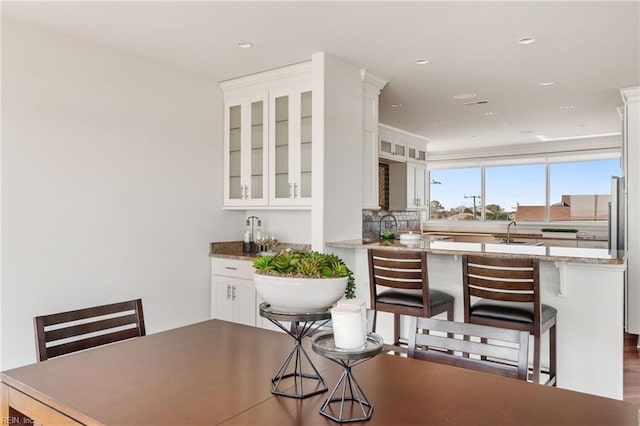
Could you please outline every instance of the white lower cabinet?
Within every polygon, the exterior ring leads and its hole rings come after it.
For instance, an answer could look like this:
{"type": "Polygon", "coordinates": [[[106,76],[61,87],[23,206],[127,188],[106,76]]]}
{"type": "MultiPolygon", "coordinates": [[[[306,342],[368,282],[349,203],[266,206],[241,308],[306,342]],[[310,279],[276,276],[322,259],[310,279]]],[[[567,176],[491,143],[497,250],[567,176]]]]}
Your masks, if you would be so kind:
{"type": "Polygon", "coordinates": [[[253,281],[241,279],[218,276],[212,276],[212,301],[214,306],[212,316],[214,318],[254,326],[256,325],[256,315],[255,311],[256,295],[253,281]]]}
{"type": "Polygon", "coordinates": [[[212,271],[211,282],[211,318],[220,319],[249,325],[256,326],[256,293],[253,281],[253,269],[251,261],[222,258],[211,258],[212,271]]]}
{"type": "Polygon", "coordinates": [[[263,300],[256,292],[253,280],[253,265],[251,260],[243,260],[211,257],[211,264],[212,271],[211,280],[211,318],[224,320],[267,329],[281,331],[281,330],[265,318],[261,317],[259,313],[259,307],[263,300]]]}

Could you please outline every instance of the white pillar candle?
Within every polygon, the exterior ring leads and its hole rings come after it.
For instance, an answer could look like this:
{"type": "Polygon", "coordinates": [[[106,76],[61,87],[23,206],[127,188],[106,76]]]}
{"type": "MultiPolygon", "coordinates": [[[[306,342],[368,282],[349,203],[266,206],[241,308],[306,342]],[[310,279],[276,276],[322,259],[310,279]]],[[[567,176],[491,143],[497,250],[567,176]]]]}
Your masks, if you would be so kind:
{"type": "Polygon", "coordinates": [[[365,343],[365,331],[363,327],[361,309],[356,306],[337,306],[331,309],[331,315],[333,327],[334,339],[336,348],[345,349],[353,349],[362,348],[365,343]]]}
{"type": "Polygon", "coordinates": [[[366,301],[359,299],[342,299],[337,302],[337,306],[353,306],[357,307],[361,309],[363,324],[363,329],[366,335],[368,328],[366,301]]]}

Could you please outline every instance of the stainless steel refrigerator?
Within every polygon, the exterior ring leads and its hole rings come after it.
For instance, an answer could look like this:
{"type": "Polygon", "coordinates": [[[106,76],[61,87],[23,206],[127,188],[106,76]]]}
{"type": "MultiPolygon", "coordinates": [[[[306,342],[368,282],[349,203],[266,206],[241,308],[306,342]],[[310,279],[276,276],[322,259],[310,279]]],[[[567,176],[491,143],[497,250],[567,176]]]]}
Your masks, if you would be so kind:
{"type": "Polygon", "coordinates": [[[624,177],[613,176],[611,183],[611,200],[609,204],[609,225],[608,232],[609,250],[611,255],[617,257],[622,258],[626,247],[625,238],[626,197],[625,190],[625,184],[624,177]]]}
{"type": "MultiPolygon", "coordinates": [[[[626,202],[625,181],[623,177],[617,177],[612,177],[611,200],[609,204],[609,225],[608,230],[609,248],[609,252],[612,257],[621,258],[625,257],[626,241],[626,202]]],[[[635,298],[631,295],[637,292],[635,289],[629,289],[629,282],[627,278],[627,272],[625,269],[624,278],[624,326],[626,331],[629,332],[631,324],[629,322],[630,317],[637,318],[637,304],[630,302],[630,298],[635,298]]]]}

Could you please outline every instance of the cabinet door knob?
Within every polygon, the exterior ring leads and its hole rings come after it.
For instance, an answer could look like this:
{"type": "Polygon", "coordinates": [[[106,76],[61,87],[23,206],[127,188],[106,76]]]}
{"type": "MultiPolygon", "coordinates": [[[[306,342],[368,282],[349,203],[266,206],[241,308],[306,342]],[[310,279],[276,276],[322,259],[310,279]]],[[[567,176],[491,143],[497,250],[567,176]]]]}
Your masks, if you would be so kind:
{"type": "Polygon", "coordinates": [[[232,267],[226,266],[223,268],[230,270],[237,270],[237,269],[236,267],[232,267]]]}
{"type": "Polygon", "coordinates": [[[231,297],[231,286],[229,285],[227,285],[227,299],[230,299],[231,297]]]}

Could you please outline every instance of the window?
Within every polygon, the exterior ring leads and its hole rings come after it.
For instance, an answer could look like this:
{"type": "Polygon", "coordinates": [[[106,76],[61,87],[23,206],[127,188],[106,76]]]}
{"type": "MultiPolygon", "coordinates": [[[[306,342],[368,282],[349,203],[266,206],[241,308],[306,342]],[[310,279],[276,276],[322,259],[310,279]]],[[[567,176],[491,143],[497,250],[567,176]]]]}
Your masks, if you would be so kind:
{"type": "Polygon", "coordinates": [[[508,165],[500,166],[430,170],[430,220],[508,220],[544,222],[565,221],[607,221],[611,189],[611,177],[621,175],[619,159],[605,159],[590,161],[508,165]]]}
{"type": "Polygon", "coordinates": [[[545,164],[524,165],[489,167],[485,168],[485,220],[511,220],[515,219],[522,220],[529,220],[544,221],[546,212],[545,183],[545,164]],[[522,212],[524,208],[520,206],[526,206],[525,211],[531,212],[530,217],[523,217],[522,212]]]}
{"type": "Polygon", "coordinates": [[[611,176],[621,176],[620,162],[616,159],[607,160],[550,164],[550,202],[549,213],[550,221],[608,221],[608,204],[611,199],[611,176]]]}
{"type": "Polygon", "coordinates": [[[461,220],[469,220],[480,219],[481,215],[481,168],[464,168],[462,169],[452,169],[434,170],[430,172],[430,215],[431,219],[461,220]]]}

